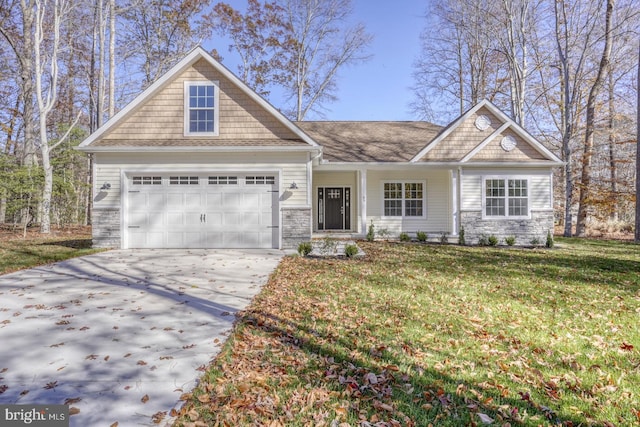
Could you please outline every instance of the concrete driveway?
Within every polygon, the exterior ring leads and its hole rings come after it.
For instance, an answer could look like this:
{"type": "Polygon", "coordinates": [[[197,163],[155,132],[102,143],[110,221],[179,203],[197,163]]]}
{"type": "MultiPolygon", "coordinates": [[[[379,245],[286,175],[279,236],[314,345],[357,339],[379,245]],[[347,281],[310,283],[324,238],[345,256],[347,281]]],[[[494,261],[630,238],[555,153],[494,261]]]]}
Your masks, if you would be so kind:
{"type": "Polygon", "coordinates": [[[115,250],[46,266],[0,276],[0,404],[68,404],[81,412],[70,417],[71,426],[109,426],[116,422],[120,426],[155,425],[151,417],[167,413],[161,425],[167,422],[171,408],[180,407],[179,396],[194,387],[204,367],[216,356],[234,321],[234,313],[245,308],[259,291],[284,254],[276,250],[115,250]]]}

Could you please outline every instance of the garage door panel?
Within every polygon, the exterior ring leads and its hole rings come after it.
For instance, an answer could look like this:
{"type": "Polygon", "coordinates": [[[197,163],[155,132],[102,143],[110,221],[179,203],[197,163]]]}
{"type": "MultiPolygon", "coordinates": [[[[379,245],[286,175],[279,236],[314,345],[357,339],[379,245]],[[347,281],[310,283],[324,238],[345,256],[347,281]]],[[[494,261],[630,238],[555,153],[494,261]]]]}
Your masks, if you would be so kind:
{"type": "Polygon", "coordinates": [[[200,177],[199,184],[181,185],[170,185],[169,175],[163,175],[162,184],[145,186],[129,184],[128,207],[126,219],[129,247],[163,248],[270,248],[279,246],[279,228],[278,192],[273,192],[275,185],[256,183],[246,185],[244,175],[239,175],[233,183],[213,180],[204,176],[200,177]]]}
{"type": "Polygon", "coordinates": [[[148,193],[147,196],[148,200],[147,202],[148,210],[163,211],[166,207],[166,198],[164,194],[148,193]]]}

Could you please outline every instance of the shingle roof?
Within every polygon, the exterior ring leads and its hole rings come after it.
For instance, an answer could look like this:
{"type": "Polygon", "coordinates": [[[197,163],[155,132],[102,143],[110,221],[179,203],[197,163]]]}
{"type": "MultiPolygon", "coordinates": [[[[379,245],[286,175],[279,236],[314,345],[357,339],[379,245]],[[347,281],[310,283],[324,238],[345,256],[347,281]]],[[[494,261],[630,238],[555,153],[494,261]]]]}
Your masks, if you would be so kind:
{"type": "Polygon", "coordinates": [[[441,131],[442,127],[430,123],[419,121],[394,122],[388,121],[376,122],[366,121],[306,121],[294,123],[324,148],[323,158],[331,162],[408,162],[422,149],[441,131]]]}

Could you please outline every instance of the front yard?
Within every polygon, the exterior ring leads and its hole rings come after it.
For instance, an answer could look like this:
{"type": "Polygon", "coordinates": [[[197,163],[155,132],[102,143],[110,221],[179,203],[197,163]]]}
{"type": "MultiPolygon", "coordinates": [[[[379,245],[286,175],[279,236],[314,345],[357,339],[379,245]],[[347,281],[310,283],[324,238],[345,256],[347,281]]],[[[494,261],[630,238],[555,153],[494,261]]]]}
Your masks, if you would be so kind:
{"type": "Polygon", "coordinates": [[[559,239],[556,250],[532,250],[384,243],[358,243],[369,256],[358,260],[323,260],[286,257],[260,295],[239,319],[235,329],[219,357],[202,377],[200,386],[188,395],[175,426],[246,425],[285,426],[357,426],[564,425],[633,425],[640,422],[640,247],[629,243],[559,239]]]}

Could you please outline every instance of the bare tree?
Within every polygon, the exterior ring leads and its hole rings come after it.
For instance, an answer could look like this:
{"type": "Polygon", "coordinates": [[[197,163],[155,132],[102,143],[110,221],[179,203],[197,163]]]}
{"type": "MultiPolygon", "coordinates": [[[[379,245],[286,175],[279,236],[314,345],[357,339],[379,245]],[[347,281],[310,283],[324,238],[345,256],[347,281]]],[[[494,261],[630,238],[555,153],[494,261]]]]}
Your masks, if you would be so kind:
{"type": "Polygon", "coordinates": [[[634,239],[636,243],[640,243],[640,43],[638,43],[638,84],[636,87],[636,91],[638,99],[636,106],[636,209],[635,232],[634,239]]]}
{"type": "Polygon", "coordinates": [[[345,23],[352,13],[351,0],[279,0],[285,11],[285,20],[291,31],[291,39],[287,50],[290,60],[286,62],[292,65],[288,75],[283,82],[290,98],[294,100],[295,105],[291,116],[300,122],[312,110],[316,111],[325,102],[334,100],[336,96],[336,76],[343,67],[359,63],[369,58],[365,51],[373,38],[361,23],[350,27],[345,23]]]}
{"type": "Polygon", "coordinates": [[[596,105],[596,99],[604,82],[605,75],[609,67],[609,59],[611,54],[612,38],[612,28],[611,21],[615,4],[615,0],[607,0],[604,36],[605,42],[596,77],[590,89],[587,104],[587,110],[584,149],[582,160],[582,168],[579,203],[578,217],[576,225],[576,234],[579,236],[585,236],[586,230],[591,180],[591,166],[593,151],[595,127],[596,105]]]}
{"type": "Polygon", "coordinates": [[[281,74],[290,67],[285,65],[286,59],[286,45],[291,39],[291,31],[283,19],[284,11],[277,3],[261,2],[257,0],[249,0],[245,15],[224,2],[215,5],[211,12],[204,16],[205,26],[211,27],[214,31],[231,39],[229,50],[237,53],[240,60],[238,67],[239,77],[256,92],[264,96],[269,94],[268,86],[283,80],[281,74]]]}

